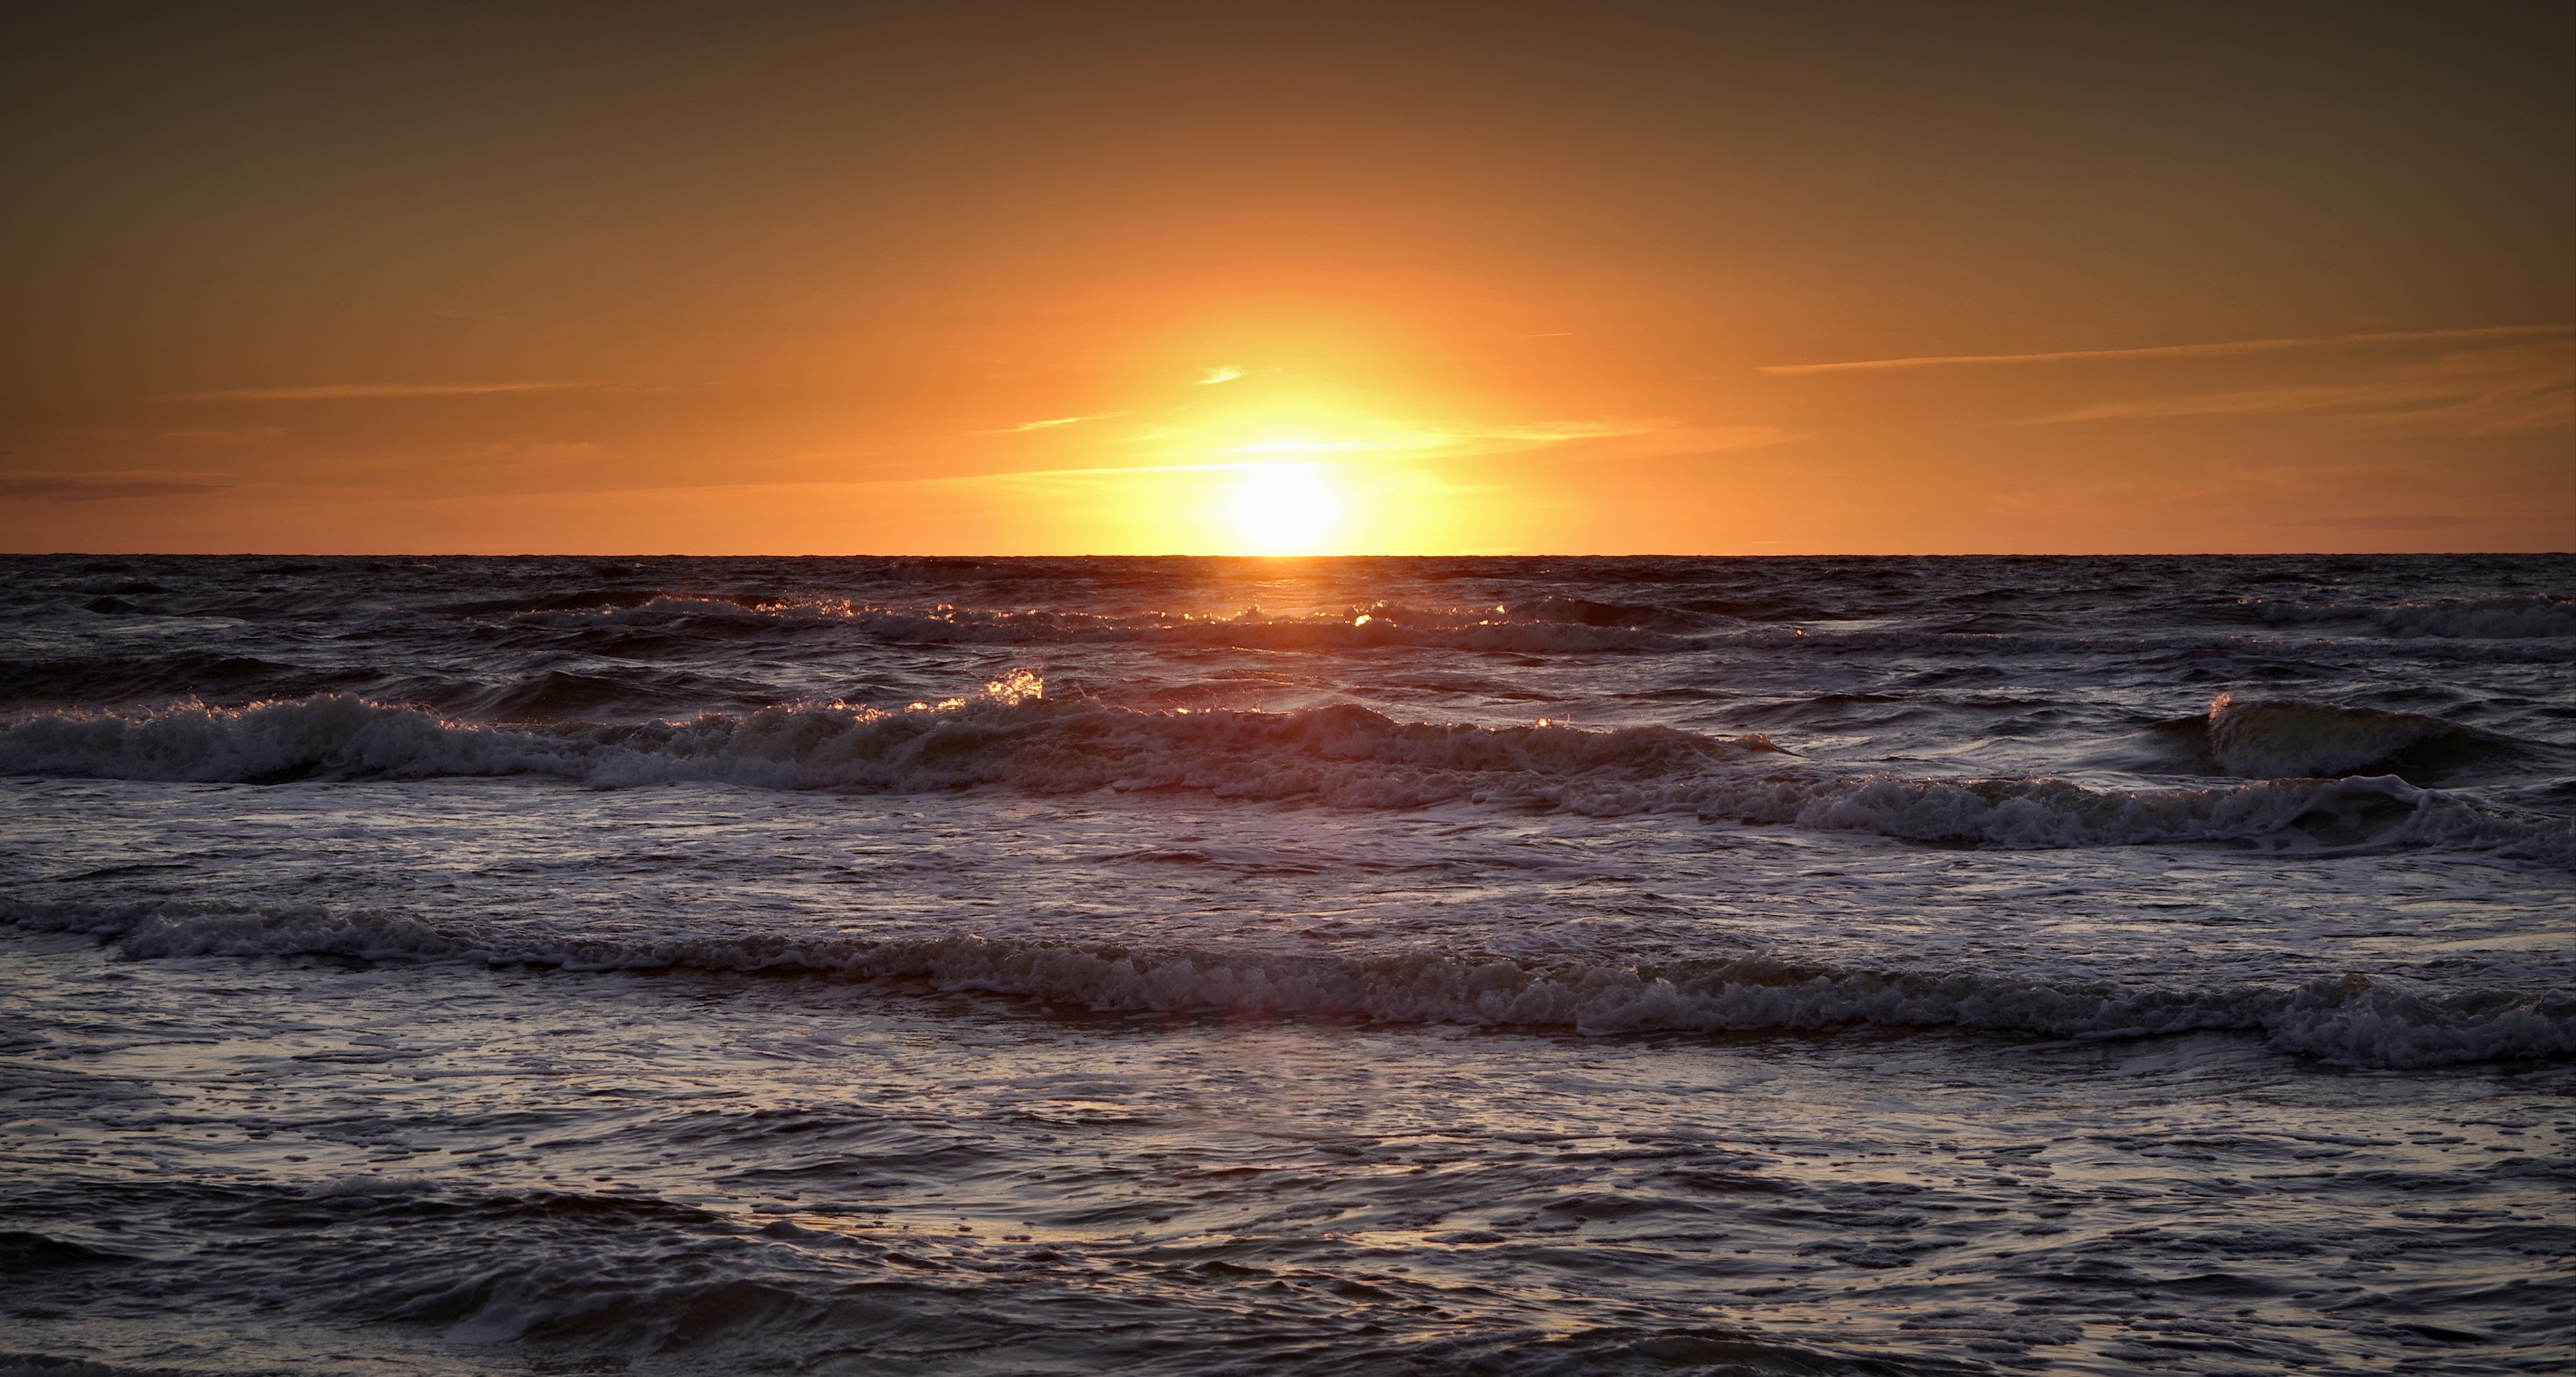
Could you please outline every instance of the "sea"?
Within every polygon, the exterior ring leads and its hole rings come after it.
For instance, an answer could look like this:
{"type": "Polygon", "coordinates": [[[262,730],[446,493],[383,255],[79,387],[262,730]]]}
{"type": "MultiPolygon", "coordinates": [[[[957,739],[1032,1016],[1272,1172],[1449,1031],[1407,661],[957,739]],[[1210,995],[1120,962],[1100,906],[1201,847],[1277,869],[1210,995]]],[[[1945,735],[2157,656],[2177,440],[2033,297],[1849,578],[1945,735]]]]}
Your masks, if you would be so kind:
{"type": "Polygon", "coordinates": [[[2576,556],[2060,558],[526,558],[6,557],[0,565],[0,1370],[9,1377],[538,1374],[1413,1374],[2538,1373],[2570,1370],[2576,1069],[2576,556]]]}

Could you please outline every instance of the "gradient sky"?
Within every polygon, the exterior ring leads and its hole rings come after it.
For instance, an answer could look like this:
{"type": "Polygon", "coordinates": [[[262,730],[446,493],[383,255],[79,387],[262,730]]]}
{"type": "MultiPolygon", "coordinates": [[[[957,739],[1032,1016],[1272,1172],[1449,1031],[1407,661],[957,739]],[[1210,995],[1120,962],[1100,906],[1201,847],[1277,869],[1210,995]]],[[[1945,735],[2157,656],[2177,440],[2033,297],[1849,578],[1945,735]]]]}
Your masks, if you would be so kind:
{"type": "Polygon", "coordinates": [[[0,547],[19,551],[1037,553],[1291,550],[1788,553],[2575,549],[2576,6],[2465,4],[285,5],[86,5],[19,14],[0,71],[6,113],[0,547]]]}

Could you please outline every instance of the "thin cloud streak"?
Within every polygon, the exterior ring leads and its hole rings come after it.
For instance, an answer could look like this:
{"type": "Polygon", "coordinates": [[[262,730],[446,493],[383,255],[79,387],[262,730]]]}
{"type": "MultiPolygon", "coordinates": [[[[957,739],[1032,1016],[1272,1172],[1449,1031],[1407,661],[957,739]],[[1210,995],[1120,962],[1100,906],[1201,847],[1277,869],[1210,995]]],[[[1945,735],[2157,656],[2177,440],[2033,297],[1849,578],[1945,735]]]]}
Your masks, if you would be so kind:
{"type": "Polygon", "coordinates": [[[1393,424],[1369,425],[1340,433],[1336,438],[1305,438],[1303,431],[1281,438],[1210,448],[1205,431],[1167,424],[1148,425],[1119,442],[1130,444],[1171,444],[1193,452],[1220,453],[1373,452],[1441,452],[1450,457],[1502,449],[1557,445],[1650,432],[1666,428],[1665,424],[1615,424],[1596,422],[1565,422],[1511,426],[1410,428],[1393,424]]]}
{"type": "Polygon", "coordinates": [[[1112,412],[1041,420],[1022,423],[1013,426],[977,433],[994,434],[1010,434],[1027,432],[1113,418],[1132,413],[1122,412],[1112,412]]]}
{"type": "Polygon", "coordinates": [[[111,478],[107,481],[40,474],[0,474],[0,497],[30,501],[61,502],[91,502],[138,498],[203,495],[224,491],[236,485],[227,483],[111,478]]]}
{"type": "Polygon", "coordinates": [[[1195,381],[1192,386],[1205,386],[1214,385],[1238,379],[1245,375],[1241,368],[1233,365],[1226,365],[1206,370],[1206,376],[1195,381]]]}
{"type": "Polygon", "coordinates": [[[626,384],[586,382],[523,382],[484,384],[401,383],[354,383],[219,390],[161,395],[158,400],[183,401],[273,401],[391,399],[620,388],[626,384]]]}
{"type": "Polygon", "coordinates": [[[2467,516],[2441,515],[2381,515],[2336,517],[2274,523],[2281,527],[2365,530],[2424,530],[2498,522],[2556,521],[2562,519],[2554,516],[2503,515],[2467,516]]]}
{"type": "Polygon", "coordinates": [[[2576,419],[2576,388],[2571,388],[2568,352],[2563,346],[2536,343],[2457,353],[2349,382],[2283,385],[2101,403],[2007,424],[2042,425],[2080,422],[2297,413],[2343,413],[2369,424],[2465,435],[2481,435],[2562,427],[2576,419]]]}
{"type": "MultiPolygon", "coordinates": [[[[1283,468],[1336,468],[1358,462],[1362,469],[1387,460],[1435,465],[1505,453],[1553,450],[1592,459],[1619,461],[1769,447],[1805,439],[1804,435],[1773,426],[1683,427],[1667,423],[1625,424],[1570,422],[1393,433],[1364,438],[1206,449],[1187,443],[1167,452],[1210,457],[1182,462],[1008,471],[924,480],[934,482],[979,483],[1165,473],[1250,471],[1283,468]]],[[[1196,440],[1184,432],[1163,431],[1136,438],[1163,442],[1196,440]]]]}
{"type": "Polygon", "coordinates": [[[1834,372],[1894,370],[1939,366],[2124,359],[2220,357],[2352,344],[2411,343],[2429,344],[2558,335],[2576,332],[2576,325],[2530,325],[2286,338],[2120,349],[1997,355],[1936,356],[1808,364],[1759,366],[1753,371],[1764,376],[1787,376],[1834,372]]]}
{"type": "Polygon", "coordinates": [[[1271,461],[1153,465],[1001,471],[993,473],[935,477],[910,481],[937,483],[977,483],[1026,479],[1189,472],[1212,472],[1327,467],[1316,461],[1271,461]]]}

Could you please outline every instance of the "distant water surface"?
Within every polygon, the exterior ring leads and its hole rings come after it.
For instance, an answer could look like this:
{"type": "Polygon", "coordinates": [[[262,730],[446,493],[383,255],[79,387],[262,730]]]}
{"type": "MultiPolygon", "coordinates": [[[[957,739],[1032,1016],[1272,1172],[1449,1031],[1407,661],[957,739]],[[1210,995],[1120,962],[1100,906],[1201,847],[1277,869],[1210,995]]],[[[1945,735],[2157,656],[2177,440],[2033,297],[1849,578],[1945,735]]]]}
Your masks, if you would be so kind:
{"type": "Polygon", "coordinates": [[[2576,558],[2527,556],[2052,559],[0,559],[0,1153],[0,1374],[930,1373],[2522,1373],[2567,1370],[2575,1126],[2576,558]]]}

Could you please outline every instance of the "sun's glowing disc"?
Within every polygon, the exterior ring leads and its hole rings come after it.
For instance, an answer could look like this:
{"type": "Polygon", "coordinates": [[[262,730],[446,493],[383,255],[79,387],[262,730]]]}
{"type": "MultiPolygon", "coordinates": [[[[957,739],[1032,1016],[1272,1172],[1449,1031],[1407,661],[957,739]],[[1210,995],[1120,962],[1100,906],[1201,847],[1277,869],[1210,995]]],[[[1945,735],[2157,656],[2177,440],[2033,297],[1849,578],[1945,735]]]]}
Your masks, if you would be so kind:
{"type": "Polygon", "coordinates": [[[1226,517],[1243,549],[1262,554],[1317,553],[1331,539],[1341,519],[1342,503],[1328,466],[1315,464],[1261,464],[1241,467],[1226,500],[1226,517]]]}

